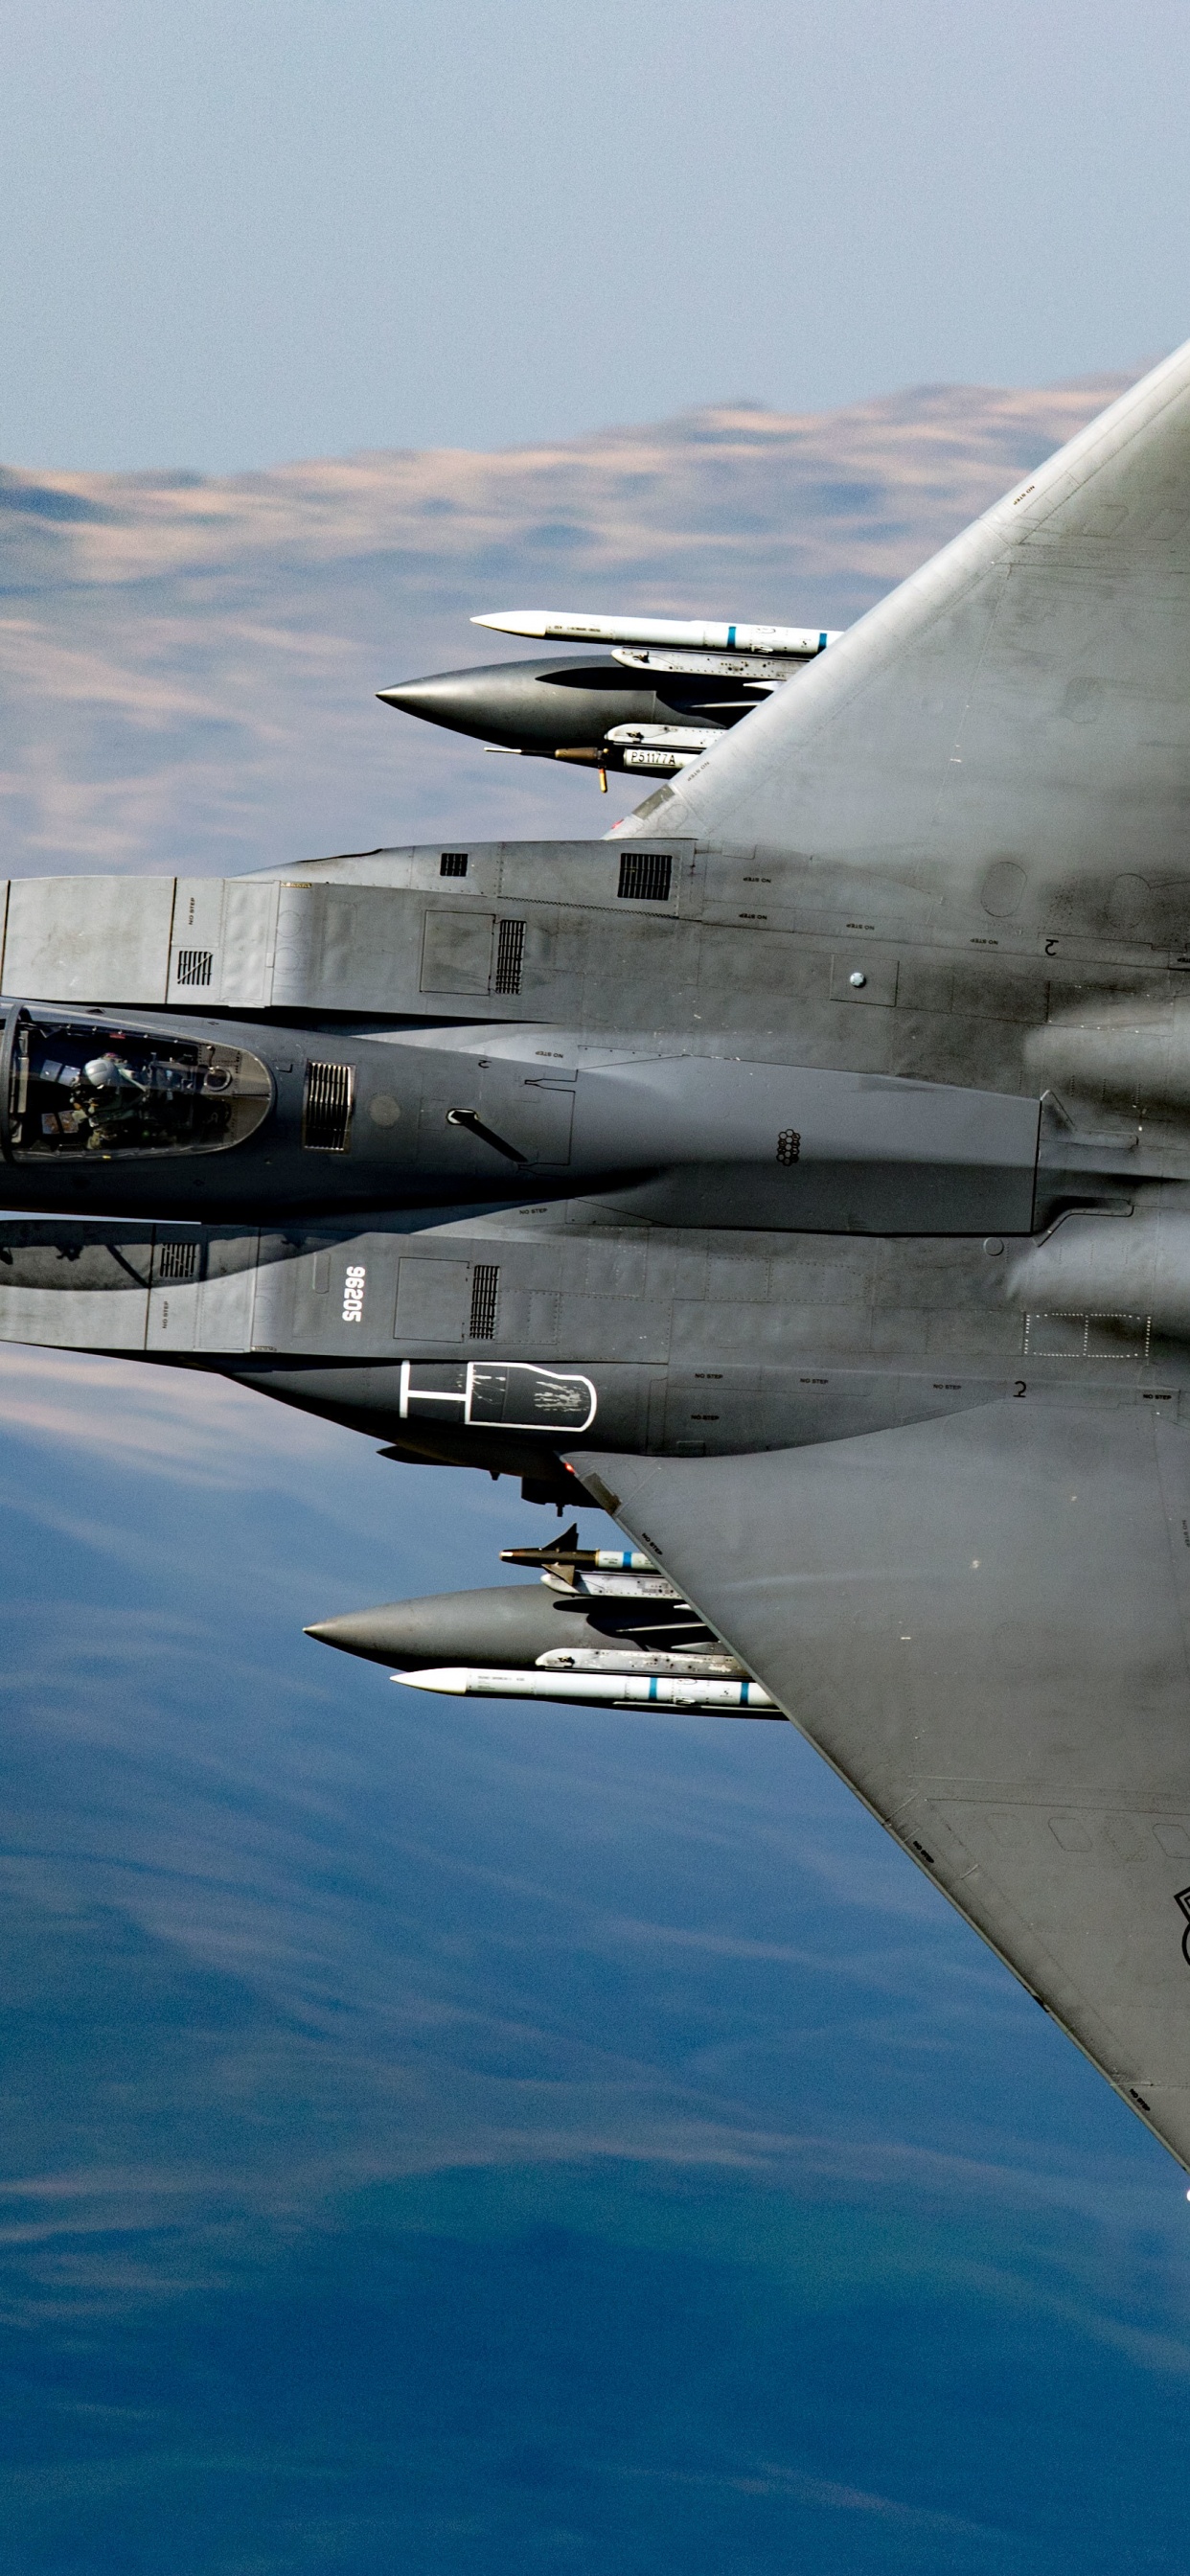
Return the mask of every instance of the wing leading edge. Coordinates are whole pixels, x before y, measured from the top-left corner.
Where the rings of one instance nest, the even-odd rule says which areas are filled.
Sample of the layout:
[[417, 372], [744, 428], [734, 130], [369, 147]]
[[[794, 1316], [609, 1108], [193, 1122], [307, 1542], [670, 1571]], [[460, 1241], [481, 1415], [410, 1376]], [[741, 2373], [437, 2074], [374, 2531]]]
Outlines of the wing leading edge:
[[585, 1482], [675, 1581], [798, 1725], [1188, 2170], [1190, 2152], [1190, 1436], [1167, 1406], [1124, 1391], [1095, 1403], [1009, 1399], [948, 1419], [797, 1450], [718, 1460], [646, 1461], [610, 1455], [574, 1460]]
[[1161, 911], [1160, 937], [1176, 942], [1189, 888], [1183, 819], [1190, 786], [1190, 717], [1183, 680], [1190, 640], [1190, 342], [1160, 365], [855, 624], [836, 644], [617, 829], [690, 832], [711, 849], [763, 851], [894, 882], [947, 906], [975, 904], [991, 916], [1079, 931], [1112, 920], [1123, 933]]

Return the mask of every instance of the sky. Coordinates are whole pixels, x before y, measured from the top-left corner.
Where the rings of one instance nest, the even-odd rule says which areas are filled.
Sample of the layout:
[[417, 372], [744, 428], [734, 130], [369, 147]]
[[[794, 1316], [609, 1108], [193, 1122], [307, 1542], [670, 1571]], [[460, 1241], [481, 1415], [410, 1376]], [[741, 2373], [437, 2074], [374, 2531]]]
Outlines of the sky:
[[195, 0], [183, 10], [141, 0], [4, 0], [0, 10], [0, 241], [0, 452], [17, 465], [226, 471], [377, 447], [501, 447], [744, 397], [783, 409], [821, 410], [916, 382], [1036, 383], [1104, 369], [1134, 370], [1190, 332], [1184, 140], [1190, 73], [1190, 18], [1181, 0], [864, 0], [596, 0], [586, 9], [530, 0]]
[[889, 396], [821, 415], [713, 405], [663, 421], [509, 450], [378, 452], [234, 476], [0, 472], [0, 684], [4, 709], [0, 812], [5, 868], [14, 875], [167, 870], [231, 873], [341, 850], [447, 839], [599, 833], [640, 795], [631, 778], [615, 778], [605, 799], [591, 771], [501, 755], [376, 704], [376, 689], [424, 672], [523, 656], [527, 646], [473, 628], [474, 610], [565, 591], [568, 604], [672, 614], [744, 616], [843, 627], [1099, 409], [1124, 381], [1108, 374], [1059, 389], [992, 394], [959, 387]]
[[[212, 1379], [1, 1345], [0, 2263], [6, 2576], [665, 2576], [1161, 2576], [1184, 2556], [1190, 2206], [1173, 2163], [789, 1728], [430, 1700], [304, 1638], [306, 1623], [393, 1597], [502, 1579], [496, 1552], [554, 1528], [509, 1482], [387, 1463], [373, 1443]], [[1190, 22], [1182, 6], [669, 5], [238, 0], [240, 5], [0, 4], [0, 674], [5, 865], [13, 872], [246, 868], [380, 839], [604, 829], [618, 808], [586, 782], [484, 754], [375, 708], [372, 688], [482, 655], [467, 616], [564, 582], [589, 604], [847, 622], [1188, 329], [1184, 162]]]
[[306, 1621], [407, 1591], [497, 1578], [496, 1547], [540, 1536], [544, 1516], [486, 1478], [394, 1466], [348, 1432], [305, 1423], [256, 1395], [111, 1359], [0, 1352], [4, 1823], [0, 1847], [6, 2568], [21, 2576], [240, 2576], [243, 2570], [475, 2576], [635, 2575], [1108, 2576], [1177, 2564], [1184, 2530], [1190, 2215], [1171, 2161], [790, 1728], [429, 1700], [303, 1637]]

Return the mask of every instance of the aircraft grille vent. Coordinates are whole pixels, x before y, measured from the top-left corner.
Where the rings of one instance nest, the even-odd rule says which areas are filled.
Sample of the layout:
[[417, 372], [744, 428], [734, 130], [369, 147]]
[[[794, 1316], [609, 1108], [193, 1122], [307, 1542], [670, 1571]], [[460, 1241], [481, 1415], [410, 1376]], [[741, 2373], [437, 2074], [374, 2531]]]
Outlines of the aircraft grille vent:
[[308, 1060], [306, 1068], [301, 1144], [308, 1150], [346, 1153], [350, 1148], [350, 1136], [355, 1084], [355, 1067], [344, 1064]]
[[468, 872], [468, 853], [463, 851], [442, 851], [440, 859], [440, 877], [445, 878], [465, 878]]
[[494, 989], [497, 995], [514, 995], [520, 993], [526, 926], [523, 920], [503, 919], [499, 921]]
[[181, 987], [205, 987], [211, 985], [214, 959], [212, 950], [201, 948], [187, 948], [177, 951], [175, 971], [176, 984]]
[[619, 898], [664, 902], [670, 895], [672, 872], [672, 858], [670, 854], [647, 851], [624, 851], [621, 857], [618, 890]]
[[472, 1340], [489, 1340], [495, 1337], [499, 1287], [499, 1266], [492, 1264], [476, 1264], [473, 1269], [469, 1332]]
[[157, 1249], [156, 1276], [158, 1281], [191, 1281], [198, 1275], [199, 1245], [194, 1240], [161, 1244]]

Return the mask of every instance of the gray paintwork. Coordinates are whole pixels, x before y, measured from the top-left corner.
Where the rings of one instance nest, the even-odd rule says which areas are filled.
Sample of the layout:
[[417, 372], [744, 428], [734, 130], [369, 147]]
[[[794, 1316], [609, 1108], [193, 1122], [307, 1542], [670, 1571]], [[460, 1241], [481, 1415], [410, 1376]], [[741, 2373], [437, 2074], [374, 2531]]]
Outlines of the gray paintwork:
[[306, 1632], [319, 1641], [405, 1671], [435, 1666], [495, 1664], [510, 1667], [532, 1667], [548, 1655], [639, 1651], [644, 1659], [653, 1647], [668, 1651], [676, 1634], [713, 1644], [680, 1602], [611, 1596], [597, 1600], [564, 1588], [552, 1589], [539, 1583], [488, 1588], [383, 1605], [312, 1625]]
[[[1190, 1509], [1190, 352], [1179, 353], [606, 842], [376, 850], [236, 880], [46, 880], [7, 889], [2, 984], [16, 1003], [217, 1030], [266, 1065], [274, 1103], [251, 1139], [205, 1158], [9, 1165], [17, 1214], [2, 1231], [0, 1334], [220, 1371], [380, 1438], [396, 1453], [518, 1473], [538, 1498], [574, 1499], [577, 1478], [610, 1509], [1185, 2162], [1190, 2154], [1190, 1675], [1185, 1623]], [[356, 1115], [341, 1153], [311, 1151], [299, 1120], [308, 1062], [355, 1070]]]
[[1186, 1643], [1190, 1629], [1190, 1441], [1171, 1404], [1148, 1401], [1144, 1390], [1102, 1391], [1091, 1404], [1029, 1392], [953, 1419], [746, 1461], [643, 1462], [611, 1456], [582, 1465], [614, 1494], [621, 1523], [665, 1567], [790, 1715], [1186, 2165], [1190, 2159], [1190, 1757]]
[[809, 665], [796, 689], [780, 692], [702, 760], [648, 800], [640, 821], [730, 848], [805, 854], [815, 865], [920, 901], [933, 913], [961, 902], [1035, 930], [1127, 933], [1173, 946], [1186, 935], [1186, 798], [1190, 783], [1190, 694], [1187, 690], [1187, 583], [1190, 576], [1190, 358], [1180, 348]]
[[[580, 1032], [527, 1027], [305, 1034], [236, 1021], [153, 1014], [58, 1014], [46, 1006], [8, 1006], [8, 1028], [53, 1075], [37, 1096], [60, 1105], [77, 1095], [59, 1084], [60, 1059], [117, 1054], [130, 1040], [178, 1037], [200, 1049], [220, 1039], [230, 1062], [251, 1065], [262, 1110], [248, 1136], [164, 1154], [156, 1138], [142, 1151], [118, 1125], [111, 1138], [46, 1136], [34, 1114], [31, 1140], [0, 1119], [12, 1206], [61, 1206], [64, 1185], [90, 1211], [178, 1218], [307, 1217], [365, 1208], [457, 1206], [461, 1198], [520, 1204], [528, 1182], [553, 1199], [597, 1190], [606, 1209], [672, 1225], [830, 1232], [968, 1234], [981, 1228], [1029, 1231], [1039, 1191], [1052, 1191], [1071, 1159], [1065, 1131], [1043, 1137], [1040, 1100], [962, 1086], [699, 1052], [661, 1054], [655, 1036], [622, 1032], [610, 1046]], [[313, 1068], [348, 1075], [350, 1105], [334, 1148], [309, 1141], [305, 1107]], [[8, 1079], [8, 1043], [0, 1047], [0, 1089]]]
[[735, 679], [723, 676], [721, 656], [708, 656], [700, 673], [697, 654], [685, 654], [686, 670], [652, 677], [606, 654], [538, 658], [476, 667], [420, 678], [377, 693], [383, 704], [503, 749], [551, 759], [581, 754], [609, 770], [624, 771], [623, 751], [607, 737], [624, 724], [727, 729], [753, 708], [769, 682], [749, 674]]

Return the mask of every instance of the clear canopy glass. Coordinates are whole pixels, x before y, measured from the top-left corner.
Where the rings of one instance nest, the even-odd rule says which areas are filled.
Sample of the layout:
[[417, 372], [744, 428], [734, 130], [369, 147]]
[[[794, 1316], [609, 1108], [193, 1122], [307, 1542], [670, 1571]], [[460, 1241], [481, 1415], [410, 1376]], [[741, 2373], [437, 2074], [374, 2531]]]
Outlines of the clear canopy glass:
[[264, 1063], [243, 1049], [167, 1032], [153, 1033], [77, 1019], [61, 1019], [21, 1012], [12, 1044], [8, 1103], [9, 1149], [15, 1158], [152, 1155], [223, 1150], [243, 1141], [261, 1124], [272, 1102], [272, 1084]]

